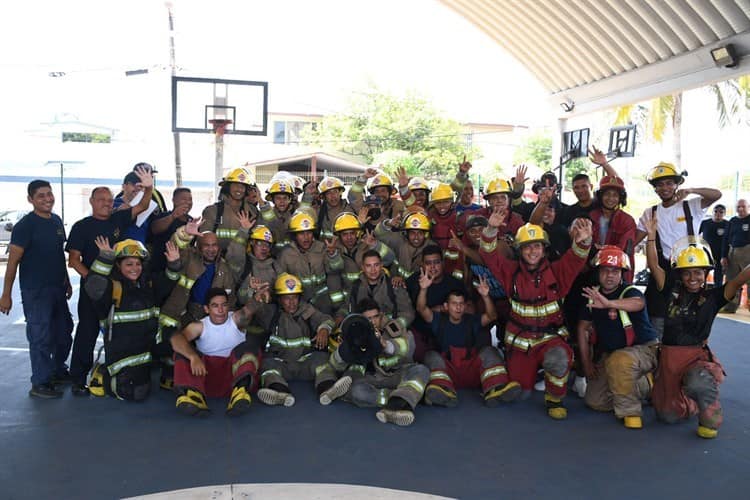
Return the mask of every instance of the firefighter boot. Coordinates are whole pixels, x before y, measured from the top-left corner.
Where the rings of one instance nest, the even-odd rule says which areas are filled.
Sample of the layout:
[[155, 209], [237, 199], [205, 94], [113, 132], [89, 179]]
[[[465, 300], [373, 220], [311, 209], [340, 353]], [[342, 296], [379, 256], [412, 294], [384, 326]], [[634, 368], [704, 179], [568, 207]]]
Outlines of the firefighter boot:
[[456, 392], [452, 389], [435, 384], [429, 384], [426, 388], [424, 395], [424, 400], [427, 405], [432, 405], [448, 407], [455, 407], [458, 403], [458, 398]]
[[209, 409], [203, 395], [198, 391], [194, 389], [187, 389], [186, 393], [178, 397], [176, 401], [176, 408], [182, 413], [189, 416], [204, 416], [209, 413]]
[[641, 416], [625, 416], [623, 419], [624, 427], [631, 429], [640, 429], [643, 427], [642, 420]]
[[104, 370], [107, 370], [101, 363], [96, 363], [91, 373], [89, 384], [89, 392], [93, 395], [99, 397], [103, 397], [106, 395], [104, 381]]
[[697, 430], [697, 435], [705, 439], [712, 439], [716, 438], [718, 434], [718, 430], [703, 426], [700, 424]]
[[408, 403], [403, 399], [399, 397], [391, 397], [384, 408], [376, 412], [376, 418], [382, 423], [393, 423], [399, 426], [410, 426], [414, 421], [414, 414]]
[[257, 394], [259, 399], [264, 403], [268, 405], [282, 405], [286, 407], [294, 406], [295, 400], [294, 396], [290, 393], [288, 388], [280, 384], [271, 384], [271, 387], [259, 389]]
[[548, 415], [552, 418], [558, 420], [567, 419], [567, 411], [562, 402], [560, 398], [556, 398], [548, 394], [545, 394], [545, 401]]
[[245, 386], [235, 386], [232, 391], [226, 411], [227, 415], [232, 416], [238, 416], [247, 412], [250, 408], [252, 400], [250, 394]]
[[510, 402], [516, 399], [521, 394], [522, 389], [519, 383], [515, 381], [511, 381], [504, 385], [496, 387], [487, 392], [484, 396], [484, 402], [487, 407], [496, 407], [502, 402]]
[[346, 394], [349, 390], [352, 384], [352, 380], [350, 376], [347, 375], [340, 378], [328, 388], [319, 394], [319, 401], [321, 405], [328, 405], [336, 399]]

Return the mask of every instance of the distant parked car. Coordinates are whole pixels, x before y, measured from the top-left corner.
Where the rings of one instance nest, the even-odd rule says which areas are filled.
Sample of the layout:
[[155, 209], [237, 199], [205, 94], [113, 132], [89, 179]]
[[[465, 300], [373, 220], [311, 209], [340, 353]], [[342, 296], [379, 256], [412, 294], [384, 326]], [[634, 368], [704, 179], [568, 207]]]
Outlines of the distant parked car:
[[9, 241], [10, 239], [12, 229], [19, 220], [28, 213], [28, 211], [14, 210], [0, 210], [0, 241]]

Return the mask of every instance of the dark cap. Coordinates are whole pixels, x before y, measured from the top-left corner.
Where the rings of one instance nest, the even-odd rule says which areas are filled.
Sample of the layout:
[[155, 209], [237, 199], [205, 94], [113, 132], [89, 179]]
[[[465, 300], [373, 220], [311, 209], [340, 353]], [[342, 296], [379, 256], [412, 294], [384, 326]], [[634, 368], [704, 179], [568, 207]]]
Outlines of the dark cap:
[[722, 204], [716, 204], [713, 209], [714, 210], [720, 209], [721, 210], [726, 211], [726, 207]]
[[466, 230], [476, 227], [488, 227], [489, 223], [487, 218], [483, 216], [479, 215], [472, 215], [468, 217], [465, 226]]
[[123, 180], [123, 184], [132, 184], [134, 185], [140, 182], [141, 182], [139, 177], [133, 172], [129, 172], [124, 178]]
[[380, 205], [383, 203], [382, 202], [381, 198], [375, 195], [368, 195], [364, 200], [364, 205]]
[[133, 168], [133, 172], [134, 170], [135, 172], [136, 168], [140, 167], [152, 173], [157, 173], [158, 171], [150, 164], [146, 162], [140, 162], [136, 164], [135, 164]]

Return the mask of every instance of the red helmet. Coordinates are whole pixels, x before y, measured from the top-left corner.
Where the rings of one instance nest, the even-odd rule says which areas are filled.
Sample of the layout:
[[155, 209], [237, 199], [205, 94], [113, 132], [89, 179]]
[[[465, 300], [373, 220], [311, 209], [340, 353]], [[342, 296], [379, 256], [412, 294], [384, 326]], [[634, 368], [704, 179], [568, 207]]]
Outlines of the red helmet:
[[599, 186], [599, 190], [602, 191], [605, 189], [614, 188], [622, 192], [626, 191], [625, 190], [624, 180], [619, 177], [615, 176], [604, 176], [600, 181]]
[[630, 260], [627, 254], [622, 250], [620, 248], [613, 245], [605, 245], [599, 250], [591, 261], [592, 267], [598, 267], [602, 266], [619, 268], [625, 270], [630, 270]]

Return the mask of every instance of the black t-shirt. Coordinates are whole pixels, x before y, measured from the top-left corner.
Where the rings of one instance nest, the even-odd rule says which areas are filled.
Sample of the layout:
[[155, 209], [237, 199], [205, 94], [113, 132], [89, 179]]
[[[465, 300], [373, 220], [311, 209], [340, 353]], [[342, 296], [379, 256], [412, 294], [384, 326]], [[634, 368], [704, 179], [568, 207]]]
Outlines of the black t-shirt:
[[[625, 330], [618, 311], [606, 309], [596, 309], [583, 307], [580, 312], [579, 319], [592, 322], [597, 335], [596, 349], [600, 352], [610, 352], [627, 347]], [[647, 309], [644, 302], [644, 308], [640, 311], [627, 313], [636, 336], [635, 344], [644, 344], [658, 338], [658, 334], [649, 319]], [[623, 291], [628, 285], [622, 284], [612, 292], [604, 295], [607, 299], [612, 300], [635, 297], [644, 298], [644, 294], [634, 287], [629, 288], [623, 295]]]
[[129, 227], [132, 222], [132, 208], [113, 212], [108, 220], [95, 219], [92, 215], [78, 221], [73, 225], [65, 250], [69, 252], [71, 250], [77, 250], [81, 252], [82, 262], [89, 269], [99, 253], [99, 250], [95, 243], [95, 237], [100, 236], [108, 237], [111, 247], [117, 242], [124, 238], [125, 230]]
[[[444, 274], [442, 280], [438, 283], [433, 283], [427, 290], [427, 307], [431, 308], [443, 304], [447, 299], [449, 292], [456, 289], [466, 292], [465, 284], [453, 276]], [[416, 306], [417, 297], [420, 291], [419, 282], [419, 271], [411, 275], [406, 281], [407, 291], [412, 302]], [[412, 325], [417, 331], [426, 332], [430, 332], [430, 325], [425, 322], [418, 313]]]
[[548, 260], [553, 261], [558, 260], [571, 246], [571, 240], [566, 226], [556, 223], [550, 224], [552, 225], [545, 224], [543, 229], [547, 232], [550, 242], [550, 247], [548, 250]]
[[433, 336], [436, 340], [442, 353], [448, 352], [450, 347], [469, 348], [474, 348], [478, 349], [489, 344], [487, 336], [481, 334], [481, 314], [464, 314], [461, 319], [461, 322], [457, 324], [452, 323], [446, 313], [433, 314], [433, 319], [430, 325], [430, 330]]
[[567, 228], [569, 228], [573, 221], [577, 218], [581, 217], [588, 218], [589, 213], [598, 205], [593, 200], [592, 203], [586, 207], [581, 206], [579, 202], [572, 205], [564, 206], [557, 216], [555, 222], [562, 225]]
[[706, 341], [709, 337], [713, 322], [719, 311], [728, 301], [724, 298], [724, 286], [708, 289], [703, 289], [699, 292], [689, 293], [677, 281], [678, 277], [677, 273], [670, 273], [663, 292], [667, 305], [667, 311], [662, 342], [665, 345], [685, 346], [698, 345]]
[[23, 217], [13, 228], [10, 243], [25, 249], [19, 265], [19, 272], [20, 288], [24, 290], [37, 289], [47, 287], [64, 286], [68, 283], [66, 264], [63, 248], [66, 239], [64, 227], [60, 218], [52, 213], [50, 218], [41, 217], [32, 212]]
[[718, 261], [725, 252], [725, 247], [728, 242], [726, 238], [729, 228], [729, 221], [723, 220], [716, 222], [712, 219], [706, 219], [701, 222], [699, 232], [702, 236], [709, 244], [715, 260]]

